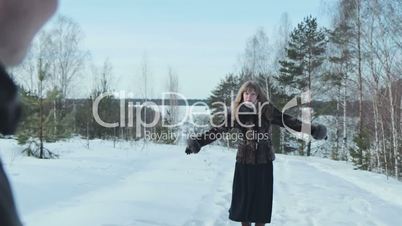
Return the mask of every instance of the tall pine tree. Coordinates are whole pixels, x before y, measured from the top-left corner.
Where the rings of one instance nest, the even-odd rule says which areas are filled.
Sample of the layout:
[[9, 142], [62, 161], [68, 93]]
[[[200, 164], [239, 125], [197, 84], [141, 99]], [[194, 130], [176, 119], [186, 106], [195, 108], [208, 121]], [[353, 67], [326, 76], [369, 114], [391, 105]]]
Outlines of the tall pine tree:
[[[324, 61], [327, 41], [326, 30], [325, 28], [319, 28], [316, 19], [311, 16], [308, 16], [300, 23], [297, 26], [291, 33], [287, 48], [286, 49], [286, 59], [279, 61], [281, 67], [279, 76], [276, 78], [280, 87], [282, 87], [282, 92], [289, 98], [294, 95], [308, 90], [312, 91], [313, 85], [315, 80], [319, 75], [318, 70]], [[307, 149], [307, 155], [311, 155], [311, 144], [309, 141]], [[301, 153], [303, 153], [304, 148], [304, 144], [301, 148]]]

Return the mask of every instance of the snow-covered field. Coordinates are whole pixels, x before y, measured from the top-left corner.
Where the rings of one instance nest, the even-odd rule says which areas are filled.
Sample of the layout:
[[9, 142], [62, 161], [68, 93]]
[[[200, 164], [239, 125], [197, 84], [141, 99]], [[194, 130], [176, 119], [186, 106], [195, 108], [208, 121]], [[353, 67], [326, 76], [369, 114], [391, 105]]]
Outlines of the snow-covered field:
[[[53, 144], [48, 144], [48, 148], [61, 155], [61, 159], [51, 160], [40, 160], [21, 156], [18, 152], [22, 149], [12, 140], [0, 140], [0, 153], [7, 172], [10, 178], [21, 216], [26, 226], [110, 226], [159, 225], [163, 226], [228, 225], [241, 225], [228, 219], [228, 210], [230, 206], [232, 181], [235, 162], [235, 151], [216, 146], [205, 147], [198, 155], [185, 155], [183, 146], [119, 143], [113, 149], [113, 143], [99, 140], [91, 141], [89, 150], [85, 146], [85, 140], [73, 139]], [[402, 225], [402, 183], [378, 174], [356, 170], [348, 163], [317, 158], [277, 155], [274, 165], [274, 200], [272, 225], [307, 226], [374, 226], [395, 226]]]

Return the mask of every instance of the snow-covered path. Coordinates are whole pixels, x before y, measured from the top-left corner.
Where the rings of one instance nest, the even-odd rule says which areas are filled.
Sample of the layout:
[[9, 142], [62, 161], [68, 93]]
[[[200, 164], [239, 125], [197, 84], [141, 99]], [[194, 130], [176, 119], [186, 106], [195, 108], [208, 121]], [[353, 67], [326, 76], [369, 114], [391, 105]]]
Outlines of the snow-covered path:
[[[358, 186], [357, 184], [322, 169], [321, 167], [326, 167], [325, 163], [331, 164], [335, 162], [318, 159], [307, 159], [298, 157], [280, 156], [275, 165], [276, 170], [275, 175], [274, 214], [273, 219], [274, 225], [307, 225], [311, 226], [332, 225], [359, 225], [363, 226], [384, 225], [400, 225], [402, 222], [402, 206], [384, 200], [376, 194], [370, 191], [370, 187], [366, 189]], [[365, 180], [370, 181], [370, 174], [368, 178], [356, 178], [356, 183], [359, 180]], [[380, 186], [384, 186], [384, 193], [388, 182], [383, 181]], [[395, 195], [402, 196], [402, 190], [396, 191]], [[360, 172], [363, 177], [365, 172]], [[338, 167], [342, 164], [337, 163]]]
[[[199, 225], [241, 225], [228, 219], [228, 210], [230, 206], [232, 182], [235, 162], [235, 152], [221, 147], [211, 146], [205, 147], [198, 155], [185, 155], [183, 146], [175, 146], [150, 144], [145, 146], [123, 143], [114, 148], [111, 142], [93, 141], [89, 150], [84, 147], [84, 141], [78, 140], [48, 145], [63, 156], [58, 160], [38, 160], [17, 155], [19, 147], [9, 140], [0, 140], [0, 153], [11, 180], [20, 212], [26, 226], [97, 226], [172, 225], [176, 226]], [[278, 155], [274, 163], [274, 201], [272, 225], [303, 225], [307, 226], [360, 225], [364, 226], [379, 225], [397, 226], [402, 224], [402, 184], [392, 179], [386, 180], [385, 176], [363, 171], [354, 171], [348, 163], [331, 161], [325, 159]]]

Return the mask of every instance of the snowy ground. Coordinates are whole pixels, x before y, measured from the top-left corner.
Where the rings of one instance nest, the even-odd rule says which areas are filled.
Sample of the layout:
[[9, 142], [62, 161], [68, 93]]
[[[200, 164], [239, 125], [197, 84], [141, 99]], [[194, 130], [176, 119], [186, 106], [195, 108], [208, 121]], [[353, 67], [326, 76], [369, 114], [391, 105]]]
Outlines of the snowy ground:
[[[11, 140], [0, 140], [0, 154], [11, 181], [21, 216], [26, 226], [129, 226], [168, 225], [181, 226], [210, 225], [223, 226], [241, 224], [228, 220], [228, 209], [230, 205], [232, 180], [235, 162], [235, 152], [221, 147], [213, 146], [204, 147], [198, 155], [185, 155], [183, 146], [173, 146], [149, 144], [145, 146], [139, 144], [121, 143], [114, 148], [112, 142], [92, 141], [89, 150], [85, 146], [85, 140], [74, 139], [70, 141], [47, 145], [50, 149], [62, 155], [58, 160], [40, 160], [21, 156], [18, 152], [22, 149]], [[331, 161], [326, 159], [278, 155], [274, 163], [274, 201], [272, 225], [307, 226], [350, 226], [359, 225], [364, 226], [383, 225], [396, 226], [402, 224], [402, 184], [392, 179], [387, 180], [385, 176], [368, 172], [354, 170], [349, 163]]]

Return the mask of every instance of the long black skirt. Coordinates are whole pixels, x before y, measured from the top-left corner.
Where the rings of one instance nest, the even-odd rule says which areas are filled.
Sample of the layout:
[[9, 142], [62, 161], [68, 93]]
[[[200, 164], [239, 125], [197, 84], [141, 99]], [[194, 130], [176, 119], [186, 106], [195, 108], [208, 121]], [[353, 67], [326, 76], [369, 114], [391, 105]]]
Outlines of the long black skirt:
[[232, 199], [229, 211], [229, 219], [239, 222], [270, 223], [271, 222], [273, 187], [273, 166], [272, 162], [264, 164], [245, 164], [236, 162], [233, 182]]

